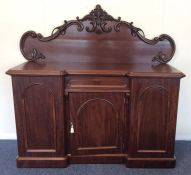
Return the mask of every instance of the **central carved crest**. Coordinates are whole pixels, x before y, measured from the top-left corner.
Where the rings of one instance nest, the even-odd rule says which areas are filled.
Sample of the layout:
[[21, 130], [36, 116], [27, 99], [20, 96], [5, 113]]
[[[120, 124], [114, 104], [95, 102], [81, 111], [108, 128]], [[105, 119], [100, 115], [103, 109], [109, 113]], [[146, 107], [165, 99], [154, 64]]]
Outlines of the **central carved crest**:
[[100, 5], [96, 5], [96, 8], [93, 10], [87, 15], [83, 18], [82, 17], [82, 21], [88, 20], [93, 21], [89, 23], [92, 24], [92, 28], [90, 29], [91, 28], [87, 26], [86, 29], [87, 32], [93, 32], [100, 33], [104, 32], [108, 33], [112, 31], [112, 27], [111, 26], [107, 27], [106, 28], [107, 22], [108, 21], [120, 21], [121, 18], [119, 16], [118, 19], [116, 19], [114, 18], [105, 11], [102, 9]]

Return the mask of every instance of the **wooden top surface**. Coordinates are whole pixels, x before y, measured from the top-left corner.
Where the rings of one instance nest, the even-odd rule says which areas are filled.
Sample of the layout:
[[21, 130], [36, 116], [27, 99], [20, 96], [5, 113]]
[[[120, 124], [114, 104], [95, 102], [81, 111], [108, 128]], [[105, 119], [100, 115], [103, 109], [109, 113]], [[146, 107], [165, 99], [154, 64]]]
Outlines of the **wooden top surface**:
[[112, 64], [80, 63], [66, 63], [50, 62], [46, 63], [46, 62], [39, 64], [40, 63], [30, 62], [26, 62], [7, 71], [7, 74], [12, 75], [33, 76], [38, 76], [59, 75], [80, 75], [78, 74], [85, 75], [96, 75], [127, 76], [133, 77], [134, 76], [141, 77], [145, 76], [158, 77], [175, 77], [180, 78], [184, 77], [184, 74], [178, 70], [171, 66], [167, 64]]

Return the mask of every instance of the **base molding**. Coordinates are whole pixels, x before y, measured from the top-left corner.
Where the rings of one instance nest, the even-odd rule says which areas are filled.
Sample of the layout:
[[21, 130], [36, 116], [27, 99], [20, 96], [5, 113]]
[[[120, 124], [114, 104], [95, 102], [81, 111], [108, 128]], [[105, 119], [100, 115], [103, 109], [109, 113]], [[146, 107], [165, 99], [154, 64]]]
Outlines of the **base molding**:
[[68, 163], [68, 157], [19, 157], [18, 155], [16, 159], [17, 163], [17, 167], [20, 168], [60, 168], [67, 167]]
[[109, 154], [101, 154], [99, 155], [85, 155], [73, 156], [69, 155], [65, 157], [23, 157], [17, 156], [16, 160], [17, 162], [17, 167], [20, 168], [64, 168], [68, 166], [68, 164], [94, 164], [98, 163], [103, 164], [124, 164], [126, 163], [127, 168], [174, 168], [175, 166], [176, 160], [175, 156], [174, 158], [135, 158], [129, 157], [125, 154], [115, 154], [117, 155]]
[[69, 161], [70, 163], [79, 164], [122, 164], [126, 162], [126, 156], [128, 155], [124, 154], [99, 154], [95, 155], [87, 155], [71, 156], [69, 157]]
[[171, 158], [135, 158], [127, 157], [127, 167], [130, 168], [174, 168], [176, 163], [176, 159], [175, 157]]

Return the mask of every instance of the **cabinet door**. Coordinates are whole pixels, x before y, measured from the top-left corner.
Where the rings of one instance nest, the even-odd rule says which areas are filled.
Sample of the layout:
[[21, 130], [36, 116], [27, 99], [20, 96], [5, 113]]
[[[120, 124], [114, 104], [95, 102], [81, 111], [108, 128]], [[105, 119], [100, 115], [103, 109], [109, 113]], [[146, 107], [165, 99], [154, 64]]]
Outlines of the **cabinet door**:
[[50, 77], [13, 77], [13, 85], [14, 95], [15, 109], [17, 129], [18, 141], [19, 156], [29, 156], [42, 157], [63, 156], [65, 155], [64, 130], [64, 117], [63, 92], [62, 77], [58, 77], [54, 76], [53, 77], [49, 76]]
[[117, 153], [121, 153], [122, 151], [123, 134], [124, 122], [125, 124], [124, 117], [124, 93], [70, 93], [69, 96], [70, 123], [71, 155], [85, 155]]
[[174, 157], [175, 128], [176, 130], [176, 116], [178, 99], [179, 83], [179, 79], [172, 79], [150, 78], [146, 79], [142, 78], [136, 78], [132, 80], [131, 86], [130, 123], [129, 148], [128, 153], [129, 157], [150, 158]]

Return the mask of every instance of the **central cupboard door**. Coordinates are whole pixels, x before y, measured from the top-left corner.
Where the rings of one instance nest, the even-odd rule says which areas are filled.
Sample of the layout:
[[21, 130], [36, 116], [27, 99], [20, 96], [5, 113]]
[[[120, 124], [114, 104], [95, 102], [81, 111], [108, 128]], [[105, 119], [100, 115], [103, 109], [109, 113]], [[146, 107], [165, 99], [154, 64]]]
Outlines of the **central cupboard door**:
[[71, 151], [71, 155], [82, 155], [105, 154], [122, 153], [123, 151], [124, 133], [123, 128], [125, 128], [124, 123], [125, 125], [124, 112], [124, 102], [125, 98], [123, 93], [94, 93], [70, 93], [69, 96], [70, 126], [70, 134], [71, 146], [70, 144]]

